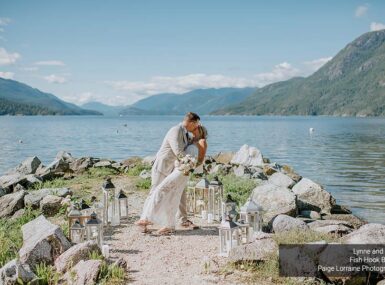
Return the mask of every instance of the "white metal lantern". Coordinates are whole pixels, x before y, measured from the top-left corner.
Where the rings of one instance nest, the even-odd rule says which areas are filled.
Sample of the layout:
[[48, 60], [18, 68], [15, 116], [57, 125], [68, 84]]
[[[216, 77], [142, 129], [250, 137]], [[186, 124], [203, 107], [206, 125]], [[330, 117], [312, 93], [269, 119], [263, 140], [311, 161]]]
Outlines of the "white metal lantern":
[[195, 209], [194, 198], [195, 188], [196, 182], [192, 180], [189, 180], [187, 184], [186, 194], [186, 198], [187, 212], [190, 214], [194, 215], [196, 214]]
[[258, 205], [250, 198], [247, 201], [240, 210], [240, 219], [244, 221], [250, 225], [253, 229], [253, 232], [256, 233], [262, 231], [262, 225], [263, 221], [262, 218], [263, 212], [262, 207]]
[[104, 213], [104, 207], [103, 203], [99, 201], [95, 201], [92, 207], [93, 213], [94, 211], [102, 222], [104, 224], [105, 224]]
[[84, 236], [85, 228], [84, 226], [80, 224], [79, 220], [76, 220], [75, 222], [70, 229], [70, 238], [71, 242], [76, 244], [80, 243], [84, 241]]
[[195, 185], [194, 192], [194, 212], [199, 215], [204, 216], [206, 216], [202, 213], [206, 213], [207, 216], [208, 198], [208, 188], [210, 183], [207, 179], [203, 178]]
[[118, 198], [119, 204], [120, 218], [128, 218], [128, 199], [127, 197], [123, 191], [120, 191]]
[[103, 221], [106, 226], [110, 222], [112, 226], [116, 226], [120, 224], [120, 213], [119, 202], [116, 194], [116, 190], [114, 185], [111, 180], [111, 178], [107, 178], [103, 184], [102, 186], [103, 192], [104, 217]]
[[240, 245], [240, 239], [239, 226], [235, 223], [228, 217], [223, 221], [222, 222], [219, 227], [219, 241], [220, 239], [219, 254], [221, 256], [225, 256], [225, 257], [229, 256], [231, 249], [235, 247]]
[[[78, 210], [77, 206], [73, 205], [71, 210], [70, 211], [68, 215], [68, 229], [71, 229], [72, 225], [77, 221], [84, 225], [84, 219], [81, 211], [79, 210]], [[71, 236], [68, 237], [71, 239]], [[70, 233], [69, 234], [70, 236]]]
[[230, 194], [228, 194], [226, 200], [222, 202], [222, 220], [226, 220], [224, 219], [229, 215], [230, 211], [235, 210], [235, 209], [237, 205], [236, 201], [233, 200]]
[[214, 220], [220, 221], [222, 212], [221, 207], [222, 207], [223, 197], [223, 185], [221, 181], [220, 182], [217, 176], [211, 181], [210, 182], [208, 190], [208, 206], [207, 211], [208, 215], [212, 214]]
[[240, 241], [243, 244], [250, 243], [248, 242], [252, 241], [253, 234], [253, 230], [247, 222], [246, 224], [244, 220], [241, 220], [237, 223], [239, 227]]
[[96, 240], [100, 248], [102, 248], [103, 242], [103, 225], [102, 221], [98, 219], [96, 213], [92, 213], [91, 216], [90, 220], [86, 223], [87, 239], [88, 241], [91, 240]]

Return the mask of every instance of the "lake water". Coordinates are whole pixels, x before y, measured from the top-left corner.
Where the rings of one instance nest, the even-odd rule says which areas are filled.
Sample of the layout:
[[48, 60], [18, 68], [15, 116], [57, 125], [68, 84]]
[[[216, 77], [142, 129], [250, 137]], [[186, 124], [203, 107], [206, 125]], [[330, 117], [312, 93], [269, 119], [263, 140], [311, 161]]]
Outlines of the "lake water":
[[[379, 118], [292, 117], [215, 117], [203, 117], [202, 122], [209, 130], [209, 154], [214, 154], [220, 151], [236, 151], [244, 144], [258, 147], [265, 157], [270, 158], [272, 162], [291, 165], [300, 174], [324, 185], [333, 195], [339, 204], [348, 205], [354, 213], [372, 222], [385, 223], [385, 118]], [[15, 166], [27, 157], [36, 155], [46, 164], [52, 161], [59, 150], [66, 150], [72, 153], [75, 157], [90, 156], [121, 160], [134, 155], [143, 156], [155, 154], [158, 149], [165, 134], [170, 127], [181, 121], [182, 116], [143, 116], [121, 117], [84, 116], [42, 117], [6, 117], [0, 117], [0, 174]], [[315, 131], [311, 134], [308, 129], [313, 127]]]

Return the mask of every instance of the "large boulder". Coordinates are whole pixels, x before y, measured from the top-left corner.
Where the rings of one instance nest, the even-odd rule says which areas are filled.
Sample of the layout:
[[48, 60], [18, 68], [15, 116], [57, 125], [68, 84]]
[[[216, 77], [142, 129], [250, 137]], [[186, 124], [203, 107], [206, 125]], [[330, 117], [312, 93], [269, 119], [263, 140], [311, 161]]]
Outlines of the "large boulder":
[[39, 208], [40, 204], [40, 202], [45, 196], [49, 195], [53, 195], [61, 197], [65, 197], [72, 194], [71, 191], [67, 188], [42, 188], [44, 189], [36, 190], [32, 191], [27, 194], [24, 199], [25, 203], [26, 206], [30, 206], [33, 208]]
[[252, 198], [255, 202], [261, 206], [264, 211], [263, 218], [265, 222], [269, 222], [276, 216], [280, 214], [285, 214], [291, 216], [295, 216], [297, 212], [296, 201], [296, 197], [291, 190], [287, 188], [281, 187], [268, 183], [263, 183], [255, 188], [252, 193]]
[[370, 223], [362, 226], [357, 230], [352, 232], [344, 237], [343, 241], [348, 244], [385, 244], [385, 225], [381, 224], [374, 223]]
[[102, 260], [86, 260], [88, 261], [81, 260], [80, 262], [63, 276], [63, 280], [69, 284], [74, 285], [91, 285], [96, 284], [98, 277], [102, 264]]
[[40, 209], [43, 214], [50, 217], [55, 215], [59, 212], [62, 205], [61, 203], [63, 199], [64, 198], [53, 195], [47, 195], [41, 200], [40, 205]]
[[115, 162], [108, 160], [102, 160], [98, 162], [93, 165], [93, 167], [98, 168], [104, 167], [108, 168], [112, 168], [112, 164]]
[[26, 175], [30, 174], [34, 174], [40, 165], [41, 163], [40, 159], [38, 157], [34, 156], [35, 157], [30, 157], [25, 160], [21, 163], [15, 168], [9, 171], [8, 173], [18, 173]]
[[301, 211], [300, 212], [300, 216], [301, 216], [305, 218], [316, 220], [320, 220], [321, 218], [321, 216], [319, 212], [310, 210], [303, 210]]
[[274, 232], [274, 233], [278, 233], [293, 230], [308, 230], [309, 228], [307, 224], [303, 221], [299, 219], [297, 219], [287, 215], [279, 215], [274, 218], [272, 225], [272, 228]]
[[343, 235], [350, 233], [353, 229], [353, 225], [348, 222], [337, 220], [318, 220], [308, 224], [311, 230], [316, 231], [322, 233], [326, 233], [338, 235], [342, 236]]
[[93, 166], [95, 162], [89, 157], [84, 157], [77, 159], [70, 163], [70, 168], [73, 172], [78, 173], [82, 173]]
[[249, 146], [245, 144], [240, 149], [233, 157], [231, 160], [231, 163], [234, 164], [248, 166], [258, 166], [263, 167], [264, 164], [262, 155], [260, 151], [257, 148], [253, 147], [249, 147]]
[[62, 159], [67, 162], [70, 163], [76, 160], [72, 155], [72, 154], [68, 152], [61, 150], [63, 151], [59, 151], [56, 155], [55, 160], [59, 160]]
[[363, 225], [367, 223], [366, 221], [352, 214], [333, 214], [329, 215], [323, 215], [322, 219], [323, 218], [325, 220], [337, 220], [347, 222], [353, 226], [356, 229], [360, 228]]
[[91, 252], [97, 252], [101, 254], [101, 253], [100, 249], [98, 245], [95, 241], [88, 241], [76, 245], [70, 248], [58, 257], [55, 261], [55, 266], [57, 271], [62, 273], [66, 271], [81, 260], [86, 260], [88, 259]]
[[24, 282], [21, 284], [33, 284], [33, 283], [37, 284], [37, 276], [35, 275], [27, 264], [21, 264], [18, 260], [14, 259], [3, 266], [0, 270], [0, 285], [3, 285], [20, 284], [20, 281]]
[[295, 181], [288, 176], [280, 172], [276, 172], [271, 175], [268, 180], [269, 180], [270, 183], [280, 187], [291, 188], [294, 186], [295, 182]]
[[274, 240], [270, 237], [267, 237], [258, 239], [250, 243], [242, 245], [235, 247], [230, 251], [229, 255], [229, 259], [234, 262], [243, 261], [265, 261], [269, 259], [278, 249], [277, 245]]
[[214, 159], [216, 163], [225, 164], [229, 164], [233, 158], [235, 154], [234, 152], [221, 152], [213, 156], [213, 160]]
[[6, 193], [10, 193], [13, 192], [13, 189], [17, 184], [26, 185], [27, 181], [26, 177], [24, 174], [16, 173], [12, 173], [14, 174], [9, 174], [1, 176], [0, 179], [0, 186], [4, 189]]
[[45, 217], [42, 215], [22, 226], [23, 241], [23, 245], [19, 252], [20, 261], [29, 265], [33, 268], [33, 267], [42, 262], [48, 264], [53, 264], [54, 260], [72, 246], [69, 241], [68, 241], [60, 227], [49, 222]]
[[7, 194], [9, 192], [5, 190], [7, 189], [5, 189], [0, 186], [0, 197], [1, 197]]
[[15, 212], [24, 207], [24, 197], [26, 192], [24, 191], [19, 191], [17, 192], [5, 195], [1, 197], [0, 198], [0, 218], [12, 216]]
[[297, 195], [298, 201], [298, 206], [300, 210], [312, 210], [323, 213], [330, 213], [332, 208], [336, 203], [334, 199], [329, 192], [328, 192], [320, 185], [307, 178], [303, 178], [292, 188], [293, 192]]

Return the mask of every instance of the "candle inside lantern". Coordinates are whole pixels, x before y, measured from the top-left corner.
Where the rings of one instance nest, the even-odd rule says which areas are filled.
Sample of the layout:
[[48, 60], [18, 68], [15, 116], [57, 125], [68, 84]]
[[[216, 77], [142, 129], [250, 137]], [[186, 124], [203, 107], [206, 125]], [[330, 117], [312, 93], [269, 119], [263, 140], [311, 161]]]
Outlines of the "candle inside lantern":
[[229, 239], [226, 243], [227, 251], [229, 253], [231, 249], [236, 247], [237, 245], [238, 247], [238, 241], [236, 240], [231, 240], [231, 244], [230, 242]]
[[212, 213], [208, 213], [207, 216], [207, 221], [209, 224], [213, 223], [213, 214]]
[[207, 211], [206, 210], [202, 210], [201, 215], [201, 216], [203, 220], [207, 220]]
[[102, 248], [102, 254], [105, 258], [109, 258], [109, 245], [103, 245]]

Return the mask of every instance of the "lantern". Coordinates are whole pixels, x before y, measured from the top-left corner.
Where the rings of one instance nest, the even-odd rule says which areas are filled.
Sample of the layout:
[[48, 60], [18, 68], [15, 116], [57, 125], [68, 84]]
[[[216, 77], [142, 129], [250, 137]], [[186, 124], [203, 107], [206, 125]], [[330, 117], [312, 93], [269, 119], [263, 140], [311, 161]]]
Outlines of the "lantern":
[[104, 219], [103, 221], [106, 226], [110, 222], [112, 226], [116, 226], [120, 224], [120, 213], [119, 202], [116, 194], [116, 190], [114, 185], [111, 181], [111, 178], [107, 178], [102, 187], [103, 191], [103, 195], [104, 215]]
[[244, 220], [239, 220], [239, 222], [237, 223], [239, 227], [240, 241], [243, 245], [252, 241], [253, 234], [253, 230], [247, 222], [246, 224]]
[[201, 214], [203, 217], [203, 213], [207, 213], [208, 196], [208, 192], [209, 182], [208, 180], [204, 178], [199, 181], [195, 186], [194, 191], [194, 212], [197, 214]]
[[240, 219], [245, 221], [245, 223], [247, 223], [253, 228], [253, 232], [255, 233], [261, 231], [262, 231], [262, 212], [263, 214], [262, 208], [258, 205], [250, 198], [247, 201], [240, 210]]
[[228, 217], [223, 221], [222, 222], [219, 227], [219, 237], [220, 243], [219, 250], [220, 248], [219, 255], [221, 256], [225, 256], [226, 258], [229, 254], [231, 249], [239, 245], [240, 245], [240, 241], [239, 226], [235, 223]]
[[195, 187], [196, 182], [189, 180], [187, 184], [186, 197], [187, 212], [190, 214], [194, 215], [196, 214], [195, 211], [194, 199]]
[[234, 205], [230, 206], [232, 207], [230, 211], [228, 211], [227, 215], [228, 213], [228, 215], [234, 222], [237, 221], [238, 215], [239, 214], [236, 210]]
[[207, 211], [209, 216], [211, 214], [214, 220], [220, 221], [221, 217], [221, 207], [223, 199], [223, 184], [219, 180], [217, 176], [210, 182], [208, 190], [208, 206]]
[[230, 211], [234, 211], [232, 213], [232, 215], [236, 214], [236, 215], [238, 214], [235, 209], [237, 205], [236, 201], [233, 200], [230, 194], [228, 194], [226, 199], [223, 203], [222, 201], [222, 220], [225, 220], [225, 217], [229, 215]]
[[71, 242], [76, 244], [80, 243], [84, 241], [84, 233], [85, 229], [83, 225], [80, 224], [79, 220], [76, 220], [74, 224], [71, 226], [70, 231], [70, 238]]
[[86, 224], [87, 238], [88, 242], [90, 240], [96, 240], [100, 248], [102, 248], [103, 242], [103, 225], [102, 221], [98, 219], [96, 213], [92, 213], [90, 219]]
[[[76, 208], [78, 207], [73, 205], [71, 208], [72, 208], [69, 213], [68, 216], [68, 229], [71, 229], [72, 225], [77, 221], [79, 221], [81, 225], [84, 220], [83, 221], [83, 216], [81, 212]], [[71, 235], [69, 238], [71, 239]]]
[[93, 212], [95, 212], [102, 222], [104, 224], [105, 224], [104, 219], [105, 221], [104, 216], [104, 207], [103, 203], [99, 202], [101, 201], [95, 201], [92, 207]]
[[86, 200], [82, 199], [80, 201], [80, 209], [83, 210], [88, 209], [91, 207], [84, 201]]
[[120, 217], [123, 218], [128, 218], [128, 199], [126, 195], [125, 195], [123, 191], [120, 191], [118, 198], [119, 204]]

